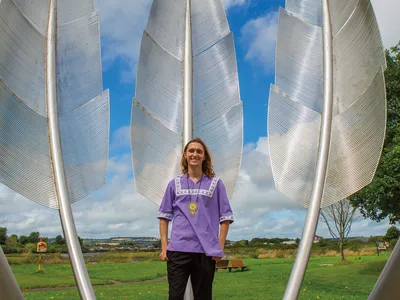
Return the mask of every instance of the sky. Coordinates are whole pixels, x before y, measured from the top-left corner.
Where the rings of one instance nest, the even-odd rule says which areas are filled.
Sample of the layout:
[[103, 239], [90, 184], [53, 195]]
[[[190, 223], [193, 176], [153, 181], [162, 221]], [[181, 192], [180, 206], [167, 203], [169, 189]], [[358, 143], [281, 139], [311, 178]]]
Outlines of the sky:
[[[231, 204], [235, 217], [228, 236], [229, 240], [251, 239], [255, 237], [283, 237], [296, 238], [301, 236], [306, 214], [306, 210], [276, 190], [274, 185], [269, 158], [267, 136], [267, 108], [270, 83], [274, 83], [274, 59], [277, 24], [277, 13], [279, 6], [284, 7], [284, 0], [223, 0], [231, 30], [234, 36], [239, 74], [240, 91], [244, 109], [244, 148], [242, 165]], [[135, 90], [135, 80], [141, 37], [146, 24], [152, 0], [94, 0], [100, 15], [104, 89], [110, 89], [111, 112], [109, 165], [106, 186], [84, 199], [72, 205], [78, 235], [85, 238], [105, 238], [117, 236], [158, 236], [157, 205], [138, 194], [134, 186], [130, 147], [129, 127], [131, 106]], [[58, 211], [41, 206], [17, 194], [3, 185], [0, 185], [0, 227], [6, 226], [9, 234], [27, 235], [33, 231], [39, 231], [42, 236], [53, 237], [62, 233]], [[400, 39], [396, 15], [400, 10], [400, 0], [372, 0], [376, 13], [385, 49], [394, 46]], [[367, 219], [359, 218], [353, 224], [351, 236], [384, 235], [389, 226], [387, 220], [377, 223]], [[325, 224], [319, 223], [317, 234], [324, 237], [330, 237]]]

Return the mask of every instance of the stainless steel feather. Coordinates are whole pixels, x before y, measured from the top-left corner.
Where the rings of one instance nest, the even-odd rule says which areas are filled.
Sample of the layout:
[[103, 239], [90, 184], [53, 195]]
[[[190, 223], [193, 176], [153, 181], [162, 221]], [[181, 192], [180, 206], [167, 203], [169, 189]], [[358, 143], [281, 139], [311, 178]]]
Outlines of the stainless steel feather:
[[[153, 202], [160, 203], [169, 180], [180, 173], [180, 157], [183, 145], [193, 137], [201, 137], [212, 151], [214, 168], [226, 185], [229, 196], [232, 196], [241, 161], [243, 136], [242, 104], [239, 93], [238, 75], [233, 37], [228, 24], [224, 8], [220, 0], [153, 0], [147, 26], [143, 34], [137, 74], [136, 93], [132, 108], [131, 129], [131, 140], [134, 175], [137, 191]], [[190, 103], [184, 104], [185, 98]], [[190, 21], [186, 24], [187, 16]], [[184, 114], [186, 106], [188, 112]]]
[[297, 299], [300, 287], [302, 282], [318, 220], [319, 209], [341, 200], [356, 192], [372, 181], [381, 153], [385, 134], [386, 118], [386, 99], [384, 77], [383, 73], [386, 67], [386, 62], [380, 34], [371, 3], [367, 0], [286, 0], [286, 9], [280, 9], [278, 29], [275, 85], [271, 85], [268, 118], [268, 132], [271, 164], [276, 187], [280, 191], [308, 209], [307, 217], [295, 264], [283, 299]]
[[104, 185], [107, 168], [109, 132], [109, 93], [102, 90], [100, 43], [98, 14], [94, 9], [93, 0], [39, 0], [35, 1], [3, 0], [0, 5], [0, 99], [0, 181], [18, 193], [40, 204], [59, 210], [62, 226], [79, 292], [82, 299], [95, 299], [94, 293], [86, 269], [78, 240], [70, 204], [83, 198]]

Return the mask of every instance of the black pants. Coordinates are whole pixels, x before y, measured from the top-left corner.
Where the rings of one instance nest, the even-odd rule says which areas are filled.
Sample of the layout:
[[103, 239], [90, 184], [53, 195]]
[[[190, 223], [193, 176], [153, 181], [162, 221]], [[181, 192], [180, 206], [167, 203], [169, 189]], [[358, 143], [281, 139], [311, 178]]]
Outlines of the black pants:
[[207, 257], [205, 254], [199, 253], [191, 253], [172, 251], [167, 251], [168, 260], [167, 265], [169, 288], [169, 300], [183, 300], [189, 275], [191, 276], [191, 281], [195, 300], [212, 300], [212, 287], [215, 271], [215, 262], [211, 257]]

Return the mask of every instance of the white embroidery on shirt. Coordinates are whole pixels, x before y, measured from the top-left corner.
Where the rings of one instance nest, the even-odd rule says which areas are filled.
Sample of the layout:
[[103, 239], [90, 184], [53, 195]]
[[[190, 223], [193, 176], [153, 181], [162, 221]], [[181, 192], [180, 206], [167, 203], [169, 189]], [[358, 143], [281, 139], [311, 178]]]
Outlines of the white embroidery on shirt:
[[175, 180], [176, 196], [187, 195], [197, 195], [197, 194], [205, 196], [212, 197], [216, 187], [219, 179], [217, 176], [213, 177], [212, 181], [208, 190], [202, 189], [182, 189], [181, 186], [180, 178], [183, 176], [181, 175], [175, 178]]
[[163, 212], [159, 211], [158, 213], [158, 217], [161, 218], [166, 218], [170, 220], [174, 219], [173, 218], [173, 214]]
[[222, 222], [228, 220], [233, 222], [234, 218], [233, 219], [233, 215], [228, 215], [224, 216], [221, 216], [220, 218], [220, 222]]

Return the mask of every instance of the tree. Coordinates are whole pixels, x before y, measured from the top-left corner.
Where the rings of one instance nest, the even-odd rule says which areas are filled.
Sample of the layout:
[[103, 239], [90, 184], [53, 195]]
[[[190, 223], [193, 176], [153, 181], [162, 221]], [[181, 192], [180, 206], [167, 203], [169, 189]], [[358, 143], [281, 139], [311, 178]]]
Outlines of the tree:
[[321, 209], [320, 220], [326, 224], [328, 228], [329, 232], [333, 238], [337, 240], [342, 261], [346, 260], [345, 259], [344, 254], [344, 245], [351, 230], [351, 227], [354, 219], [358, 217], [356, 214], [356, 209], [351, 206], [350, 202], [347, 198], [325, 208]]
[[249, 241], [247, 240], [241, 240], [236, 242], [232, 245], [235, 247], [242, 247], [247, 246], [249, 245]]
[[385, 238], [382, 236], [370, 236], [368, 240], [368, 243], [375, 243], [383, 240]]
[[14, 234], [10, 236], [9, 236], [6, 241], [6, 245], [11, 246], [16, 246], [18, 243], [18, 236]]
[[6, 243], [7, 237], [7, 228], [5, 227], [0, 227], [0, 245], [4, 245]]
[[[83, 245], [83, 239], [79, 236], [78, 235], [78, 240], [81, 247], [82, 249]], [[64, 242], [65, 244], [65, 241]]]
[[388, 112], [387, 119], [387, 127], [385, 141], [379, 165], [372, 183], [360, 191], [353, 195], [350, 199], [353, 206], [358, 207], [363, 216], [378, 221], [382, 220], [388, 217], [391, 224], [395, 224], [396, 222], [400, 222], [400, 130], [400, 42], [394, 47], [392, 47], [390, 51], [386, 51], [387, 69], [385, 73]]
[[65, 240], [64, 239], [61, 235], [57, 235], [55, 238], [55, 243], [58, 245], [63, 245], [65, 244]]
[[28, 242], [28, 237], [24, 235], [21, 235], [19, 238], [19, 243], [23, 245], [27, 244]]
[[38, 244], [37, 243], [39, 242], [40, 234], [39, 232], [31, 232], [28, 238], [28, 243]]
[[388, 241], [398, 239], [400, 236], [400, 231], [397, 227], [393, 226], [391, 226], [387, 231], [385, 237], [384, 236], [385, 241]]
[[157, 248], [161, 248], [161, 241], [159, 238], [157, 241], [153, 243], [153, 247], [159, 249]]

